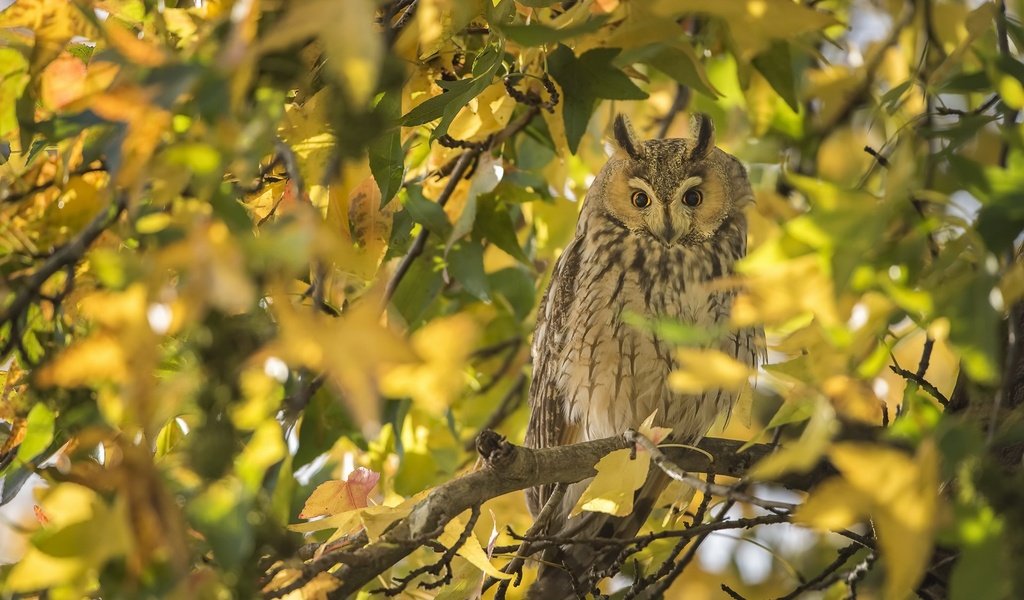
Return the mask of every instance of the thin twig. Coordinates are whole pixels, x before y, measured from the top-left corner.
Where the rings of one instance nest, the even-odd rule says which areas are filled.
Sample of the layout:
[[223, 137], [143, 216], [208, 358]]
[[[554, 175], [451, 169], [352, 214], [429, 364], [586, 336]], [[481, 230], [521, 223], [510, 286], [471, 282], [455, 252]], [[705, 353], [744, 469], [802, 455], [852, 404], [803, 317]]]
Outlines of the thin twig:
[[761, 499], [745, 493], [735, 487], [725, 486], [703, 481], [699, 478], [688, 473], [677, 466], [648, 438], [635, 430], [629, 430], [623, 435], [631, 444], [638, 445], [650, 453], [653, 461], [660, 469], [672, 478], [707, 494], [711, 494], [732, 500], [735, 500], [774, 510], [791, 510], [797, 507], [791, 503]]
[[914, 372], [912, 372], [897, 365], [890, 365], [890, 369], [895, 373], [900, 376], [919, 385], [923, 389], [934, 397], [944, 407], [948, 406], [950, 400], [943, 394], [932, 384], [923, 377]]
[[778, 600], [794, 600], [807, 591], [822, 589], [830, 585], [838, 578], [837, 571], [855, 554], [862, 549], [861, 545], [854, 543], [846, 546], [839, 551], [835, 560], [827, 566], [816, 576], [802, 583], [791, 592], [779, 598]]
[[[419, 233], [408, 251], [402, 259], [386, 286], [382, 302], [385, 306], [389, 303], [399, 285], [411, 267], [413, 263], [423, 252], [430, 233], [428, 229], [424, 227]], [[471, 150], [461, 154], [448, 182], [437, 200], [437, 204], [443, 207], [447, 203], [459, 182], [471, 163], [480, 152]]]
[[[553, 488], [550, 496], [527, 533], [527, 537], [536, 536], [545, 530], [556, 509], [560, 504], [567, 488], [566, 484], [558, 483]], [[508, 574], [514, 574], [516, 586], [521, 582], [522, 572], [522, 566], [526, 557], [530, 555], [532, 543], [528, 541], [523, 541], [512, 560], [501, 570]], [[502, 580], [494, 597], [498, 600], [504, 597], [512, 579], [506, 579]], [[485, 591], [499, 580], [488, 576], [483, 585], [482, 590]]]
[[[526, 385], [526, 375], [521, 373], [517, 378], [514, 384], [504, 396], [496, 409], [488, 418], [485, 424], [481, 427], [480, 431], [493, 430], [498, 426], [521, 405], [523, 398], [523, 391]], [[465, 442], [464, 449], [468, 452], [473, 450], [476, 446], [476, 436]]]

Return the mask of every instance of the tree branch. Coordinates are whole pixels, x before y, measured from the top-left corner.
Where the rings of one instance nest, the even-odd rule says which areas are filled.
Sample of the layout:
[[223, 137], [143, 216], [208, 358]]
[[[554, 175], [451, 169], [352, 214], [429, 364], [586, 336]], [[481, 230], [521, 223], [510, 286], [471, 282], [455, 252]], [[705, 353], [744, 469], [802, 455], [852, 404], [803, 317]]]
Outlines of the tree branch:
[[[534, 486], [577, 482], [595, 475], [594, 464], [609, 452], [630, 447], [630, 442], [624, 435], [571, 445], [534, 449], [514, 445], [491, 430], [479, 435], [477, 448], [481, 456], [482, 468], [452, 480], [434, 489], [412, 509], [408, 517], [398, 522], [377, 541], [352, 551], [334, 574], [342, 584], [329, 598], [346, 598], [418, 548], [423, 533], [438, 530], [457, 515], [492, 498]], [[768, 444], [755, 444], [741, 453], [742, 441], [707, 438], [698, 443], [699, 448], [714, 457], [715, 473], [738, 478], [745, 474], [751, 465], [776, 450]], [[663, 451], [679, 469], [692, 472], [705, 472], [709, 467], [708, 456], [682, 448], [672, 448]], [[832, 472], [830, 467], [824, 465], [810, 472], [790, 478], [781, 484], [805, 490]], [[696, 526], [687, 532], [691, 536], [702, 530]], [[772, 518], [786, 519], [789, 515], [768, 515]]]
[[15, 294], [13, 299], [0, 313], [0, 326], [10, 323], [11, 327], [10, 337], [0, 350], [0, 357], [6, 356], [11, 349], [20, 342], [20, 335], [16, 335], [17, 324], [34, 298], [38, 297], [41, 288], [51, 276], [70, 265], [74, 265], [82, 258], [89, 247], [106, 229], [116, 221], [127, 206], [127, 197], [123, 193], [115, 192], [115, 200], [110, 206], [104, 207], [82, 231], [68, 243], [56, 250], [37, 271], [28, 276]]

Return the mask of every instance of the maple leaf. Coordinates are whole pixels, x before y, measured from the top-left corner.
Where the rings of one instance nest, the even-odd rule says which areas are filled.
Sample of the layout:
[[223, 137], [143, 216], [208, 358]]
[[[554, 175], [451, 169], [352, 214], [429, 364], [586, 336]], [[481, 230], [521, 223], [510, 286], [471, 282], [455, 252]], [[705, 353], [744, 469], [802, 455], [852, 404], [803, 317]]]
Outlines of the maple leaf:
[[564, 105], [563, 110], [565, 130], [570, 150], [575, 153], [599, 98], [626, 100], [643, 100], [649, 96], [634, 84], [627, 75], [610, 64], [621, 53], [619, 48], [595, 48], [587, 51], [578, 57], [566, 46], [560, 45], [548, 58], [548, 65], [551, 73], [561, 86], [564, 94]]
[[345, 481], [338, 480], [326, 482], [317, 487], [307, 500], [298, 518], [307, 519], [324, 515], [332, 515], [352, 510], [366, 507], [368, 503], [368, 495], [377, 484], [381, 474], [366, 468], [360, 467], [352, 472]]

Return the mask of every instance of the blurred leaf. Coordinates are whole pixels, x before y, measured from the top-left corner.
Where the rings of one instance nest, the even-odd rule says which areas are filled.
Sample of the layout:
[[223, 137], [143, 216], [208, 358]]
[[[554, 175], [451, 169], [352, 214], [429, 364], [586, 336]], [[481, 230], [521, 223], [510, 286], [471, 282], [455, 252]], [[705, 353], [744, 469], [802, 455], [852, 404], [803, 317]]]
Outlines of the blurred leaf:
[[727, 391], [737, 391], [745, 385], [752, 373], [748, 367], [722, 351], [709, 349], [680, 348], [675, 351], [680, 367], [669, 375], [669, 386], [675, 391], [686, 394], [697, 394], [710, 389], [719, 389]]
[[411, 343], [416, 353], [423, 361], [419, 364], [399, 365], [387, 370], [381, 382], [384, 392], [393, 397], [411, 397], [417, 405], [436, 415], [442, 414], [465, 387], [467, 382], [463, 369], [466, 360], [473, 348], [478, 333], [476, 325], [468, 315], [459, 314], [435, 319], [413, 333]]
[[796, 82], [793, 68], [790, 45], [786, 40], [775, 40], [768, 49], [760, 54], [753, 59], [753, 65], [765, 78], [772, 87], [783, 99], [793, 111], [799, 111], [799, 102], [796, 90]]
[[335, 398], [327, 389], [322, 387], [312, 397], [303, 414], [303, 418], [299, 431], [299, 444], [294, 456], [296, 468], [306, 465], [331, 448], [341, 435], [348, 435], [356, 431], [353, 423], [340, 400]]
[[327, 56], [326, 68], [341, 84], [351, 103], [357, 106], [366, 103], [376, 88], [383, 51], [383, 41], [373, 26], [367, 25], [373, 22], [376, 5], [370, 0], [309, 0], [291, 8], [286, 15], [261, 41], [260, 50], [265, 53], [283, 50], [296, 45], [314, 36], [318, 37]]
[[45, 404], [37, 403], [31, 409], [26, 419], [26, 429], [24, 437], [19, 445], [16, 458], [23, 463], [27, 463], [41, 454], [50, 445], [54, 438], [55, 415]]
[[248, 517], [251, 504], [251, 499], [245, 492], [241, 482], [235, 479], [223, 479], [214, 482], [191, 501], [186, 507], [190, 522], [202, 534], [212, 550], [216, 560], [226, 568], [233, 569], [240, 567], [249, 556], [253, 547], [253, 533]]
[[501, 30], [509, 39], [524, 46], [538, 46], [570, 39], [580, 35], [594, 32], [600, 29], [609, 18], [605, 15], [598, 15], [584, 22], [560, 28], [554, 28], [541, 24], [519, 25], [502, 25]]

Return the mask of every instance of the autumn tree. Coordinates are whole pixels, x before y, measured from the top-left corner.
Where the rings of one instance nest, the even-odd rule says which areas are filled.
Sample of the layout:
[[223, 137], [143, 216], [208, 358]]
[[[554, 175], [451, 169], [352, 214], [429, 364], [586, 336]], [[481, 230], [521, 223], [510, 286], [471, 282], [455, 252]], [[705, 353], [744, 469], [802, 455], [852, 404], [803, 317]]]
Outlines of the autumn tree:
[[[522, 596], [544, 548], [574, 543], [614, 545], [619, 555], [606, 580], [579, 595], [742, 597], [1010, 598], [1024, 596], [1024, 571], [1010, 567], [1024, 549], [1024, 340], [1024, 270], [1014, 247], [1024, 225], [1023, 26], [1006, 3], [957, 0], [820, 1], [762, 0], [354, 0], [260, 1], [18, 0], [0, 10], [0, 501], [0, 593], [6, 598], [285, 598]], [[659, 446], [652, 430], [547, 451], [522, 448], [531, 336], [538, 297], [572, 231], [589, 183], [607, 157], [610, 120], [623, 112], [646, 137], [683, 137], [698, 110], [715, 119], [718, 144], [746, 162], [758, 197], [749, 215], [751, 252], [734, 278], [741, 291], [732, 315], [734, 325], [764, 324], [771, 352], [755, 389], [698, 448]], [[677, 479], [635, 539], [560, 538], [529, 519], [521, 489], [596, 477], [581, 509], [625, 514], [651, 462]], [[699, 355], [702, 332], [679, 323], [635, 317], [631, 326], [650, 329], [688, 358], [672, 381], [688, 389], [742, 388], [751, 374]]]

